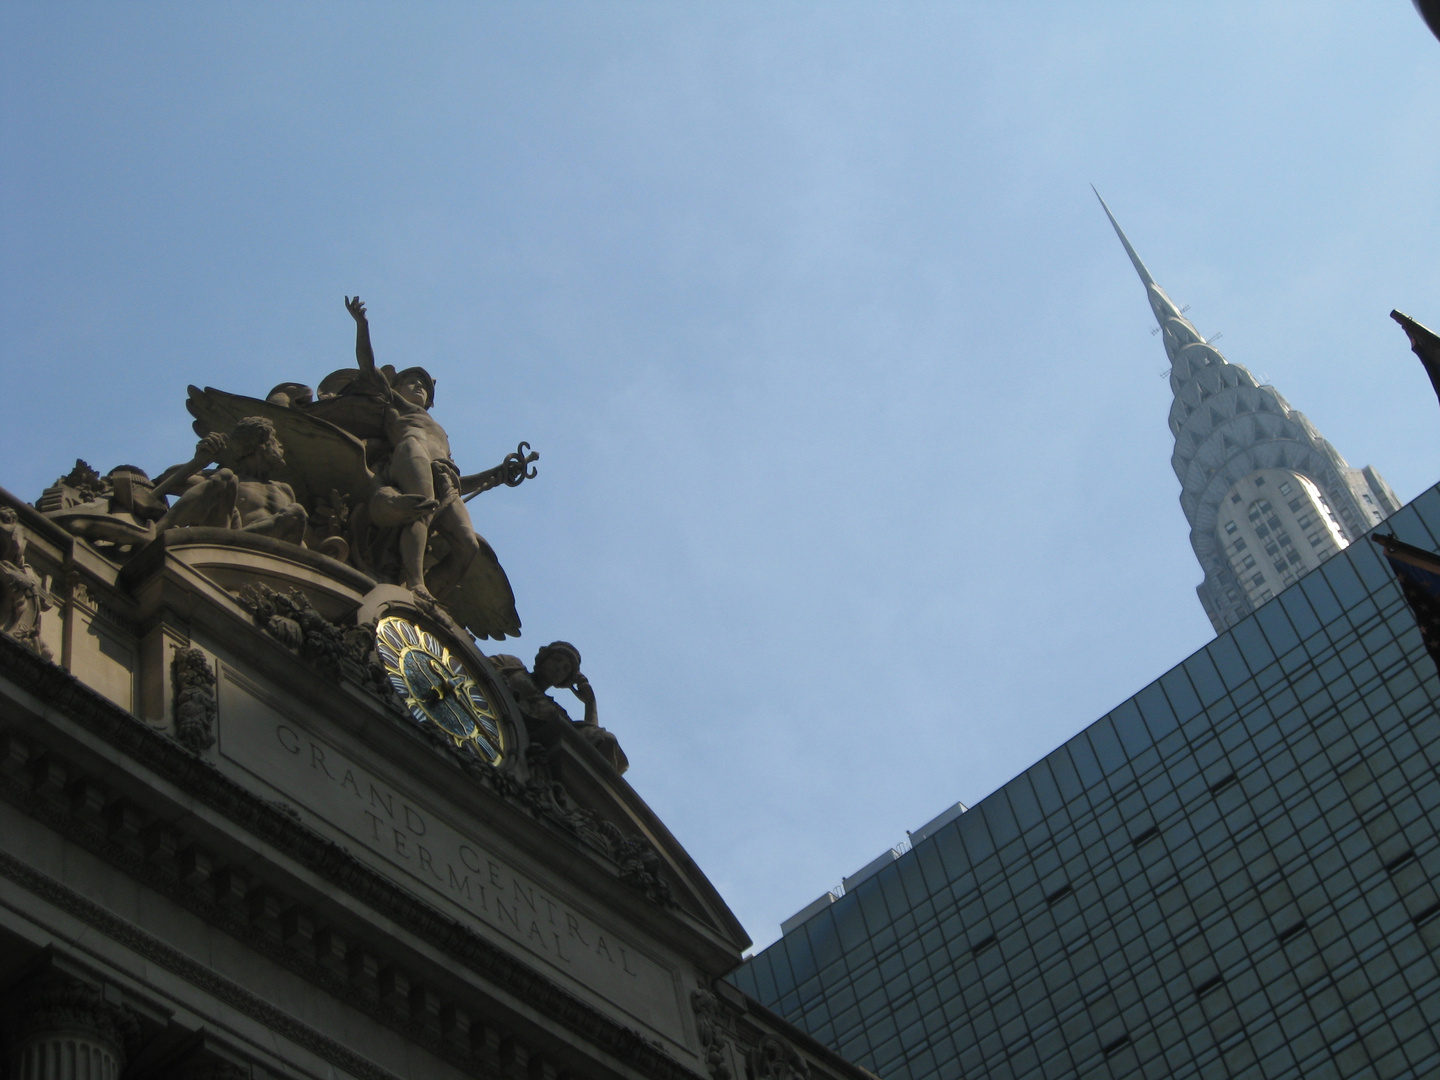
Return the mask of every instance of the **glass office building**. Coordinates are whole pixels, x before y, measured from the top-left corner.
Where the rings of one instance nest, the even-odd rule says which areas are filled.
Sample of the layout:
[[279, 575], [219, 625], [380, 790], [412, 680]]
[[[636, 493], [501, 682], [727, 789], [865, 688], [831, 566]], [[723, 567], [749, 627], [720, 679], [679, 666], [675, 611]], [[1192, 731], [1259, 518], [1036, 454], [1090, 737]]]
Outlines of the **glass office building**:
[[[1440, 680], [1393, 573], [1376, 545], [1360, 541], [1346, 549], [990, 796], [800, 923], [732, 976], [734, 982], [774, 1010], [887, 1080], [1034, 1077], [1440, 1077], [1440, 718], [1436, 705]], [[1403, 541], [1440, 552], [1440, 489], [1432, 489], [1384, 523]]]

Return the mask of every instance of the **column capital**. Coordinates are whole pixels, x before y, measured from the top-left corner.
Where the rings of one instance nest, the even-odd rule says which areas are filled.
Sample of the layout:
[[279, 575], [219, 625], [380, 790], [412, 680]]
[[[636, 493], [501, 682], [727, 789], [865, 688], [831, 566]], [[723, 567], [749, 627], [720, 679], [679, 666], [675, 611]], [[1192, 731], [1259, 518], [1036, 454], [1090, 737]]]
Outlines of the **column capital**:
[[127, 1043], [133, 1045], [139, 1034], [138, 1021], [128, 1009], [107, 1000], [101, 988], [66, 976], [51, 969], [34, 976], [11, 992], [7, 1036], [10, 1076], [54, 1076], [59, 1080], [68, 1080], [75, 1069], [75, 1080], [88, 1076], [102, 1080], [118, 1077], [126, 1056]]

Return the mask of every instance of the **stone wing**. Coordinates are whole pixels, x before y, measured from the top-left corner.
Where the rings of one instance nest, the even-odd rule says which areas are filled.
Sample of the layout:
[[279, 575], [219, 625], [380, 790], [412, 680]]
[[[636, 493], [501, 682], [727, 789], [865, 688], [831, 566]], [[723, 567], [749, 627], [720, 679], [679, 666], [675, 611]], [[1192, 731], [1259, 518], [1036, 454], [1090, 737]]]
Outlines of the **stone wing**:
[[295, 409], [211, 388], [189, 387], [188, 410], [195, 418], [193, 429], [201, 436], [214, 432], [228, 433], [243, 417], [260, 416], [273, 422], [286, 459], [285, 468], [273, 478], [290, 484], [300, 502], [313, 507], [315, 499], [325, 497], [334, 489], [354, 503], [369, 499], [374, 480], [366, 464], [365, 444], [344, 429]]
[[373, 394], [357, 393], [346, 393], [299, 406], [303, 414], [332, 424], [362, 439], [384, 437], [384, 419], [387, 406], [383, 399]]
[[456, 620], [479, 638], [502, 640], [507, 636], [520, 636], [521, 622], [515, 607], [514, 595], [507, 577], [492, 548], [484, 538], [478, 537], [480, 549], [460, 582], [442, 602]]

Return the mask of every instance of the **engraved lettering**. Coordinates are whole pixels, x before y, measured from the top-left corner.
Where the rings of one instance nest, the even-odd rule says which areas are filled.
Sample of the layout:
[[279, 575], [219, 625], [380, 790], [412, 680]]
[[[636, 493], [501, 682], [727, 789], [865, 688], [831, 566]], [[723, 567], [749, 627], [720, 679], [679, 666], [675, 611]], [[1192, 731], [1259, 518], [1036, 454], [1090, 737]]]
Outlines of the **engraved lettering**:
[[[245, 729], [250, 742], [234, 741], [235, 750], [255, 758], [246, 767], [267, 768], [317, 815], [322, 829], [327, 821], [368, 860], [385, 865], [458, 918], [518, 954], [528, 955], [559, 975], [594, 990], [614, 991], [617, 1004], [639, 1017], [653, 1013], [656, 1001], [668, 1002], [668, 966], [651, 960], [636, 940], [614, 932], [618, 928], [596, 923], [580, 908], [572, 908], [563, 891], [552, 895], [548, 878], [520, 873], [509, 861], [489, 852], [485, 834], [476, 832], [462, 811], [403, 785], [391, 787], [381, 764], [373, 772], [368, 758], [354, 756], [285, 717], [276, 716]], [[654, 1016], [669, 1038], [681, 1029], [668, 1004], [665, 1018]], [[314, 780], [317, 772], [348, 797]], [[613, 973], [624, 973], [618, 984]]]
[[369, 786], [370, 806], [384, 805], [388, 818], [394, 820], [393, 807], [393, 795], [389, 793], [381, 793], [372, 782]]
[[497, 913], [504, 919], [508, 919], [511, 923], [517, 932], [520, 930], [518, 918], [518, 908], [506, 909], [500, 897], [497, 894], [496, 905]]
[[324, 772], [327, 777], [333, 780], [336, 778], [330, 772], [325, 763], [324, 751], [316, 744], [312, 742], [311, 747], [312, 768], [317, 768]]
[[380, 823], [378, 816], [367, 810], [362, 810], [362, 813], [372, 822], [373, 838], [378, 842], [380, 839], [379, 829]]
[[525, 899], [528, 907], [532, 913], [536, 911], [533, 885], [528, 891], [521, 884], [518, 878], [512, 878], [512, 883], [518, 910], [518, 903], [520, 899]]
[[450, 887], [459, 893], [465, 896], [467, 900], [472, 899], [470, 889], [469, 876], [467, 875], [462, 878], [457, 877], [452, 865], [447, 864], [447, 869], [449, 873], [449, 881]]
[[352, 770], [347, 768], [343, 779], [339, 785], [343, 788], [347, 787], [353, 790], [357, 798], [364, 798], [356, 781]]
[[283, 748], [292, 755], [298, 755], [300, 751], [299, 736], [294, 730], [283, 724], [277, 726], [276, 733], [277, 739]]

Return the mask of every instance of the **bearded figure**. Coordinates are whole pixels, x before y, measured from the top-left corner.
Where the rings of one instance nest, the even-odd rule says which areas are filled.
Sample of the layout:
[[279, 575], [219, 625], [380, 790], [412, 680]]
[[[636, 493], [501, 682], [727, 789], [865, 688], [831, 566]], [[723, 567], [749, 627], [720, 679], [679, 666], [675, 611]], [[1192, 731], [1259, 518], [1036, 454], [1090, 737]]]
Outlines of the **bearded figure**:
[[[201, 526], [242, 530], [302, 545], [308, 517], [290, 485], [271, 477], [285, 466], [284, 451], [271, 420], [253, 416], [238, 420], [230, 434], [212, 433], [198, 441], [195, 458], [162, 473], [150, 494], [158, 509], [164, 496], [178, 489], [179, 497], [154, 524], [157, 533], [174, 528]], [[224, 457], [231, 466], [211, 470], [205, 468]]]

